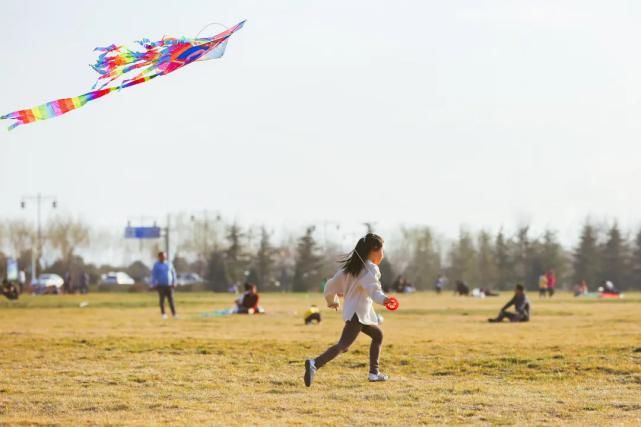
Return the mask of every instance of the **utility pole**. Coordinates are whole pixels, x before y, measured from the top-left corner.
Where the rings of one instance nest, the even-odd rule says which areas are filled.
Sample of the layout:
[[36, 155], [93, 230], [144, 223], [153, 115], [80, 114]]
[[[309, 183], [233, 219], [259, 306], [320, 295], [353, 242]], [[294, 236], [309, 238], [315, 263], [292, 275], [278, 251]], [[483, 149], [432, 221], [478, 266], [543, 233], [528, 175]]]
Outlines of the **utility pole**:
[[37, 240], [35, 245], [32, 244], [31, 255], [31, 283], [33, 284], [36, 277], [36, 271], [38, 262], [42, 254], [42, 226], [41, 222], [42, 214], [42, 202], [51, 201], [51, 207], [56, 210], [57, 206], [57, 200], [56, 196], [46, 195], [39, 193], [36, 195], [32, 195], [22, 196], [20, 205], [23, 210], [27, 207], [27, 201], [34, 202], [36, 203]]

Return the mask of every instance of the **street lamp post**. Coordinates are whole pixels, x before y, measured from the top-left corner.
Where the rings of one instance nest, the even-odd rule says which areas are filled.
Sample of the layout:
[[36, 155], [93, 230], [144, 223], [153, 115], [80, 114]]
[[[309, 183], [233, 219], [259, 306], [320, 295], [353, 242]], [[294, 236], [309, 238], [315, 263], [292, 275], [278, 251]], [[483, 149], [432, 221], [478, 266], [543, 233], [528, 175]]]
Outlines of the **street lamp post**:
[[31, 283], [33, 284], [36, 277], [36, 267], [42, 253], [42, 227], [41, 223], [42, 213], [42, 202], [51, 201], [51, 207], [56, 210], [57, 206], [57, 199], [55, 196], [39, 194], [35, 195], [22, 196], [20, 205], [22, 209], [26, 209], [28, 201], [36, 203], [37, 238], [36, 247], [32, 244], [31, 257]]

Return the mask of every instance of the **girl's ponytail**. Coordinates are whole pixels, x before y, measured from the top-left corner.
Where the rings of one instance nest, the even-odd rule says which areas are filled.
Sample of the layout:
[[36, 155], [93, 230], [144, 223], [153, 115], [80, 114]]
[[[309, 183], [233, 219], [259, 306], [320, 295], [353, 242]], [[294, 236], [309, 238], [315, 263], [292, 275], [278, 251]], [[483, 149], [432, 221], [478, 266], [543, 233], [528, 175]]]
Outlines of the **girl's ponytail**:
[[349, 274], [355, 277], [359, 276], [361, 272], [365, 267], [365, 263], [372, 251], [380, 249], [383, 245], [383, 238], [373, 233], [369, 233], [357, 241], [356, 246], [352, 252], [339, 261], [344, 271]]

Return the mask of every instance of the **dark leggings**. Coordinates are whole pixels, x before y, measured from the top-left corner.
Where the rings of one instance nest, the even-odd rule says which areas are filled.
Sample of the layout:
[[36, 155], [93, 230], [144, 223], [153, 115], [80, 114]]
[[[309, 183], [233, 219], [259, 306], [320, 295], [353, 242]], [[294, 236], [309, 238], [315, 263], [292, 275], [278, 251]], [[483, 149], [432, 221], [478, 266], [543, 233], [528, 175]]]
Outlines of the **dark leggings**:
[[382, 344], [383, 334], [381, 329], [375, 325], [364, 325], [359, 322], [358, 316], [355, 313], [351, 320], [347, 321], [341, 335], [339, 342], [329, 348], [321, 355], [315, 359], [315, 367], [319, 368], [335, 358], [342, 352], [347, 352], [352, 343], [355, 341], [359, 333], [362, 332], [372, 338], [370, 349], [370, 373], [378, 374], [379, 364], [379, 357]]
[[502, 310], [499, 314], [499, 315], [496, 319], [497, 321], [501, 321], [506, 318], [511, 322], [525, 322], [529, 320], [528, 318], [519, 313], [515, 313], [506, 311], [507, 310]]
[[176, 314], [174, 302], [174, 296], [173, 287], [169, 286], [158, 286], [159, 301], [161, 314], [165, 315], [165, 306], [164, 301], [166, 297], [168, 300], [172, 315]]

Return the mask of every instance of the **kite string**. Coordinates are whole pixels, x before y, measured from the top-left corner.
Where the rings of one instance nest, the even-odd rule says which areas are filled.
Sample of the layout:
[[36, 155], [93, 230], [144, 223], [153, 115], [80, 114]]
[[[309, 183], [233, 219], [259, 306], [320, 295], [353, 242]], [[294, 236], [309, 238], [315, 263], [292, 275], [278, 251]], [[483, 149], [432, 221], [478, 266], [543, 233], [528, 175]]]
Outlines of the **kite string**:
[[197, 39], [203, 31], [207, 28], [212, 25], [217, 25], [222, 26], [226, 31], [228, 28], [228, 27], [221, 23], [216, 22], [212, 22], [207, 24], [196, 34], [195, 38]]
[[367, 272], [369, 272], [377, 281], [378, 279], [375, 274], [371, 272], [372, 271], [368, 268], [367, 264], [360, 255], [356, 249], [355, 248], [353, 252], [356, 254], [363, 264]]

